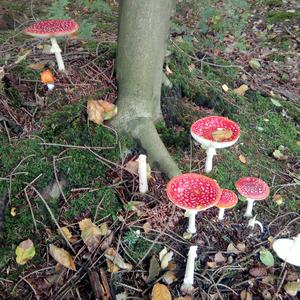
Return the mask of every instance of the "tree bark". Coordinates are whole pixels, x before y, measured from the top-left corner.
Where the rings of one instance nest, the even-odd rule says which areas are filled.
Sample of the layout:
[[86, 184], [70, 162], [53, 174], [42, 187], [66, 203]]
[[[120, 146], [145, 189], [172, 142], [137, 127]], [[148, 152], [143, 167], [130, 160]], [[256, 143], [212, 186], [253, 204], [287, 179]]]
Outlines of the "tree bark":
[[126, 132], [130, 134], [139, 141], [141, 146], [145, 149], [151, 162], [157, 164], [160, 170], [166, 173], [170, 178], [181, 173], [179, 169], [171, 157], [161, 140], [153, 124], [162, 118], [160, 102], [162, 79], [162, 71], [165, 52], [169, 29], [169, 23], [173, 5], [173, 0], [122, 0], [120, 5], [117, 62], [118, 98], [117, 104], [119, 113], [112, 123], [118, 129]]

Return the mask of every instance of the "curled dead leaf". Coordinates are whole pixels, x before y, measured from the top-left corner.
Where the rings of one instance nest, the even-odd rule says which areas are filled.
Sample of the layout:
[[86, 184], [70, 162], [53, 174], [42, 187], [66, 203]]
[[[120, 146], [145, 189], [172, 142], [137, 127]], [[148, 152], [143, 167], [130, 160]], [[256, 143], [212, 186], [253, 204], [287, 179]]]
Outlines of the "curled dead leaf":
[[72, 239], [72, 234], [66, 226], [64, 226], [57, 230], [58, 234], [60, 234], [60, 235], [65, 237], [68, 241], [71, 241]]
[[99, 124], [103, 123], [104, 119], [104, 109], [97, 100], [89, 100], [87, 103], [87, 107], [88, 119], [93, 122], [99, 125]]
[[76, 271], [76, 267], [73, 259], [69, 253], [67, 251], [52, 244], [50, 244], [49, 247], [49, 252], [52, 257], [59, 263], [65, 267], [72, 270]]
[[[128, 263], [125, 263], [124, 259], [112, 248], [110, 248], [105, 251], [105, 257], [107, 258], [107, 262], [108, 266], [111, 266], [110, 271], [111, 272], [116, 272], [115, 270], [119, 269], [119, 268], [127, 270], [131, 270], [132, 269], [132, 265]], [[114, 265], [112, 268], [111, 263]]]

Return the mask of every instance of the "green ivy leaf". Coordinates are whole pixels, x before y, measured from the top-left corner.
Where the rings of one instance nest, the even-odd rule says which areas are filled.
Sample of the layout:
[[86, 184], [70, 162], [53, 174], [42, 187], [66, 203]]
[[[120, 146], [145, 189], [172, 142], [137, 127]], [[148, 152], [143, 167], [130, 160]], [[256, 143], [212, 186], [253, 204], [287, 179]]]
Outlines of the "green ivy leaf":
[[270, 267], [274, 266], [274, 262], [275, 264], [274, 258], [271, 252], [268, 250], [264, 248], [259, 252], [260, 254], [260, 259], [263, 264], [269, 267]]

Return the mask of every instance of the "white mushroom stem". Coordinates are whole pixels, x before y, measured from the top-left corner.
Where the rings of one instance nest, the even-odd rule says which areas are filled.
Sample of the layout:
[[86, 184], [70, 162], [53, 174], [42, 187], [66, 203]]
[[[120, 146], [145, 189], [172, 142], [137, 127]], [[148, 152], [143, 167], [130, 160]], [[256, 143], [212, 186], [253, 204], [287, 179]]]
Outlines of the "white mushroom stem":
[[185, 275], [183, 283], [181, 287], [181, 290], [187, 292], [192, 291], [193, 287], [194, 279], [194, 270], [195, 260], [197, 256], [196, 250], [197, 252], [197, 246], [190, 246], [189, 252], [188, 253], [188, 257], [186, 266]]
[[212, 171], [213, 162], [213, 158], [215, 154], [216, 156], [216, 149], [214, 147], [210, 147], [206, 150], [207, 158], [206, 156], [205, 169], [205, 173], [208, 173]]
[[52, 46], [51, 47], [50, 52], [55, 54], [59, 71], [64, 72], [65, 70], [65, 68], [63, 60], [61, 53], [61, 50], [59, 46], [55, 37], [51, 37], [53, 38], [50, 38]]
[[254, 203], [254, 200], [252, 199], [247, 199], [247, 206], [246, 211], [244, 215], [246, 217], [252, 217], [252, 211]]
[[223, 220], [224, 219], [224, 215], [225, 209], [223, 208], [219, 208], [218, 218], [219, 220]]
[[248, 225], [249, 227], [254, 228], [256, 224], [260, 227], [261, 233], [264, 231], [263, 226], [261, 222], [256, 220], [256, 216], [255, 216], [249, 220]]
[[188, 214], [189, 222], [187, 231], [192, 234], [196, 233], [196, 228], [195, 219], [197, 212], [196, 210], [188, 210], [187, 212]]
[[139, 192], [144, 194], [145, 193], [148, 191], [147, 171], [146, 155], [141, 154], [138, 158], [138, 165], [139, 183]]

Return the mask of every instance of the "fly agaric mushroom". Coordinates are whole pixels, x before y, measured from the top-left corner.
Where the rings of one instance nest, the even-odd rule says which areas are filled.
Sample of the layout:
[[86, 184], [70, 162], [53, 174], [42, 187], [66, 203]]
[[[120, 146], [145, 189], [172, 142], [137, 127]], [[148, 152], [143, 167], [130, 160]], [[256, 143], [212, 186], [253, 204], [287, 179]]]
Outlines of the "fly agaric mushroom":
[[50, 52], [55, 54], [59, 70], [63, 72], [65, 71], [65, 67], [63, 61], [60, 48], [56, 40], [57, 37], [61, 37], [68, 36], [74, 33], [79, 29], [79, 25], [73, 20], [68, 20], [60, 19], [58, 20], [47, 20], [39, 21], [24, 29], [24, 33], [35, 37], [42, 38], [50, 38], [52, 46], [51, 47]]
[[292, 239], [285, 239], [287, 238], [275, 240], [273, 244], [273, 249], [279, 257], [280, 258], [288, 263], [292, 264], [296, 266], [300, 266], [300, 254], [299, 256], [300, 250], [300, 232], [297, 236]]
[[248, 203], [247, 202], [247, 207], [246, 211], [244, 215], [246, 217], [252, 217], [252, 212], [254, 201], [266, 199], [269, 195], [270, 191], [269, 186], [262, 180], [258, 178], [250, 177], [246, 177], [238, 180], [235, 184], [236, 188], [240, 194], [246, 198]]
[[232, 191], [227, 189], [223, 189], [222, 192], [220, 200], [219, 200], [215, 206], [219, 208], [219, 212], [218, 217], [219, 220], [223, 220], [224, 219], [224, 215], [225, 209], [228, 209], [233, 207], [237, 204], [238, 200], [238, 198], [236, 194]]
[[188, 251], [188, 256], [185, 273], [184, 280], [184, 281], [181, 287], [181, 291], [188, 293], [192, 292], [193, 288], [194, 278], [194, 270], [195, 260], [197, 256], [197, 246], [190, 246], [189, 253]]
[[218, 116], [209, 116], [198, 120], [192, 124], [191, 129], [191, 134], [192, 136], [206, 151], [207, 156], [205, 164], [205, 172], [208, 173], [212, 170], [213, 160], [213, 156], [216, 155], [216, 149], [223, 148], [231, 146], [236, 143], [240, 135], [240, 127], [236, 123], [232, 121], [227, 118]]
[[198, 174], [190, 173], [174, 176], [167, 184], [167, 195], [170, 201], [179, 207], [187, 210], [188, 215], [189, 219], [188, 232], [191, 233], [196, 233], [195, 218], [198, 211], [205, 210], [215, 205], [219, 201], [221, 194], [221, 189], [216, 181], [208, 177]]

